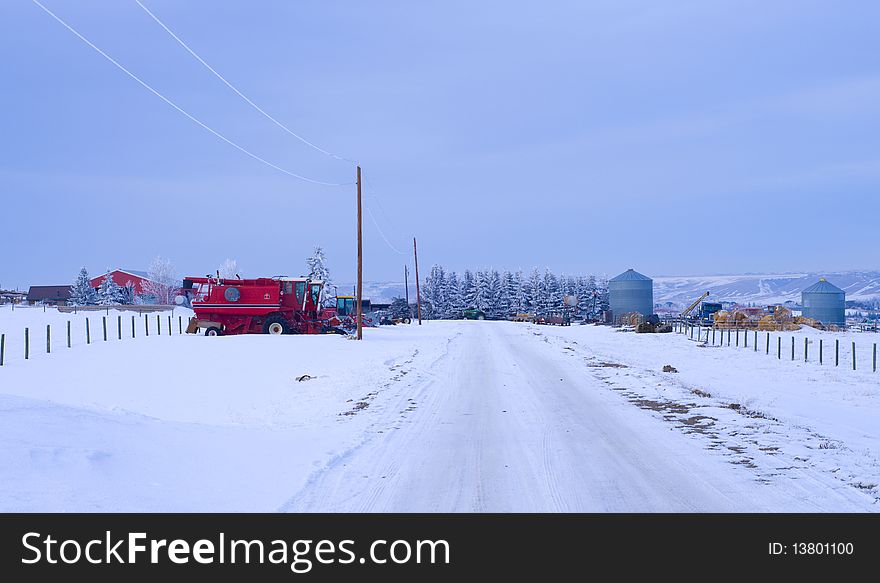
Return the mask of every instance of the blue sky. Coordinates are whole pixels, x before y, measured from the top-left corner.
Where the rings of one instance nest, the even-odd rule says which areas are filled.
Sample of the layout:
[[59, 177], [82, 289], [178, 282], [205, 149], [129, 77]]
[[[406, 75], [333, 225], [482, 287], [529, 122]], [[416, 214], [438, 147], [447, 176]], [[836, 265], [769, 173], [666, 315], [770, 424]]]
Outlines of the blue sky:
[[[538, 265], [569, 273], [616, 273], [632, 266], [649, 275], [874, 269], [878, 266], [880, 199], [880, 4], [873, 2], [756, 1], [388, 2], [271, 1], [252, 2], [141, 0], [197, 52], [264, 109], [319, 146], [361, 161], [367, 181], [366, 201], [390, 244], [406, 252], [417, 234], [422, 266], [528, 268]], [[133, 81], [27, 0], [7, 0], [0, 7], [2, 157], [0, 161], [0, 231], [6, 244], [0, 267], [0, 287], [66, 283], [82, 265], [96, 273], [111, 265], [143, 269], [155, 255], [171, 258], [181, 275], [208, 273], [227, 257], [236, 258], [246, 275], [299, 274], [312, 245], [323, 244], [337, 281], [353, 280], [355, 265], [354, 188], [309, 185], [260, 164], [203, 130]], [[354, 167], [306, 147], [251, 109], [166, 34], [131, 0], [40, 0], [82, 34], [190, 113], [258, 155], [297, 173], [334, 183], [354, 180]], [[410, 258], [391, 249], [368, 216], [365, 220], [365, 277], [370, 280], [401, 280], [402, 264]]]

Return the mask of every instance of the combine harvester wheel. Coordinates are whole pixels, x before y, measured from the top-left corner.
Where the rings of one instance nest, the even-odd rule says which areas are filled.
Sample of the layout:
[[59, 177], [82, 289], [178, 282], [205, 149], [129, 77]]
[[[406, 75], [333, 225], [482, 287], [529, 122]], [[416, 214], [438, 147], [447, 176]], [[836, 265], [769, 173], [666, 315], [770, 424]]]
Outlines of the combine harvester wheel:
[[279, 317], [275, 316], [267, 319], [263, 327], [263, 332], [272, 335], [280, 335], [289, 333], [289, 329], [285, 320]]

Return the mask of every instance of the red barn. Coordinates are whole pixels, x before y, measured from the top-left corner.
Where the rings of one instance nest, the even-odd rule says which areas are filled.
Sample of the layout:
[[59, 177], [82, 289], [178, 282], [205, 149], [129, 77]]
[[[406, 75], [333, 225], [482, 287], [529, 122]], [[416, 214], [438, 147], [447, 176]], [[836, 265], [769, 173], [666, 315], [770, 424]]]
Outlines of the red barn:
[[[143, 286], [146, 282], [150, 280], [147, 273], [142, 271], [117, 269], [109, 272], [114, 282], [123, 288], [129, 281], [133, 284], [135, 293], [139, 295], [144, 293]], [[92, 287], [97, 289], [101, 284], [107, 274], [106, 273], [91, 279], [91, 283]]]

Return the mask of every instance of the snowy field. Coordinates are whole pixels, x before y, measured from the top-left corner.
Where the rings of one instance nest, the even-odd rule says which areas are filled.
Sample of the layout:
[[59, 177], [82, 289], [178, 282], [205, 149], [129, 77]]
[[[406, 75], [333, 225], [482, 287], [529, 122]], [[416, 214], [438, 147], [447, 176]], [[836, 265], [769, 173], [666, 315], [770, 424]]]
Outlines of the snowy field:
[[[103, 342], [100, 311], [74, 315], [34, 309], [0, 310], [0, 331], [7, 334], [7, 359], [0, 371], [0, 511], [878, 511], [880, 495], [880, 373], [792, 361], [741, 348], [703, 346], [680, 334], [638, 335], [595, 326], [549, 327], [507, 322], [437, 322], [366, 330], [363, 343], [338, 336], [243, 336], [211, 338], [177, 334], [177, 316], [186, 321], [187, 311], [174, 310], [172, 335], [167, 335], [167, 313], [161, 315], [163, 336], [154, 334], [155, 314], [150, 314], [150, 335], [130, 334], [131, 314], [110, 311], [110, 340]], [[23, 360], [20, 334], [25, 325], [32, 329], [31, 359]], [[53, 353], [45, 354], [45, 324], [53, 325]], [[66, 348], [66, 320], [79, 340]], [[84, 318], [92, 325], [92, 345], [85, 345]], [[116, 333], [117, 314], [123, 318], [123, 340]], [[667, 363], [680, 372], [661, 373]]]

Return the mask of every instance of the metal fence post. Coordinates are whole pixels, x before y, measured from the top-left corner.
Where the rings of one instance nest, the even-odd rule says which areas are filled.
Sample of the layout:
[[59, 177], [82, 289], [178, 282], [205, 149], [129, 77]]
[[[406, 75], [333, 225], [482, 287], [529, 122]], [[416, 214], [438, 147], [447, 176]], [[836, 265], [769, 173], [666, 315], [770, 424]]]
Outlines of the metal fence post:
[[877, 343], [873, 343], [873, 372], [877, 373]]
[[149, 336], [149, 321], [148, 314], [144, 313], [145, 332], [145, 336]]
[[25, 349], [24, 356], [26, 360], [29, 359], [29, 329], [26, 327], [24, 331], [25, 339]]
[[69, 319], [67, 322], [67, 348], [71, 348], [72, 344], [71, 339], [71, 323]]
[[0, 366], [4, 366], [5, 350], [5, 334], [0, 334]]
[[182, 316], [178, 316], [178, 331], [179, 335], [182, 334]]
[[727, 334], [727, 346], [729, 347], [731, 343], [731, 331], [728, 327]]
[[161, 319], [159, 314], [156, 315], [157, 325], [157, 335], [160, 335], [161, 337]]
[[103, 340], [106, 342], [108, 338], [107, 337], [107, 327], [106, 316], [102, 317], [103, 336]]
[[822, 365], [823, 363], [823, 339], [820, 339], [819, 346], [819, 364]]
[[779, 336], [778, 339], [778, 359], [781, 360], [781, 336]]
[[835, 339], [835, 367], [839, 366], [839, 339]]
[[739, 347], [739, 342], [740, 332], [738, 328], [737, 328], [735, 336], [735, 343], [736, 347]]
[[51, 325], [47, 324], [46, 331], [46, 350], [47, 354], [51, 353], [51, 331], [50, 326]]
[[769, 330], [766, 334], [766, 354], [769, 355], [770, 346], [770, 342], [771, 336]]
[[171, 336], [172, 334], [172, 317], [170, 314], [168, 317], [168, 335]]
[[853, 369], [855, 372], [856, 368], [856, 343], [854, 340], [852, 343], [852, 359]]
[[131, 318], [131, 332], [132, 338], [136, 338], [136, 320], [134, 315], [132, 315]]
[[754, 351], [757, 352], [758, 350], [758, 333], [757, 329], [754, 333]]
[[86, 328], [87, 344], [90, 344], [90, 324], [88, 316], [86, 319]]
[[804, 343], [804, 361], [808, 363], [808, 340], [805, 336]]
[[792, 351], [791, 349], [792, 357], [792, 361], [796, 360], [795, 359], [795, 338], [796, 337], [792, 336], [791, 343]]
[[122, 324], [122, 320], [121, 315], [118, 315], [117, 325], [118, 333], [118, 340], [122, 340], [122, 332], [121, 328]]

